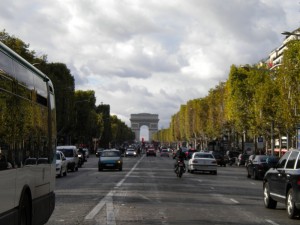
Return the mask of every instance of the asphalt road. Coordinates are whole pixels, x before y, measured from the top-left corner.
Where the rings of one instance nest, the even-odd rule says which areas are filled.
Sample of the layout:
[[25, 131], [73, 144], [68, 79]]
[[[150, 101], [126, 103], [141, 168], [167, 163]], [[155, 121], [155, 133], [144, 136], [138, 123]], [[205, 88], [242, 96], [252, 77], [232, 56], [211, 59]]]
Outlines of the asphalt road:
[[47, 225], [139, 225], [143, 224], [152, 225], [213, 225], [218, 224], [227, 225], [255, 225], [259, 224], [276, 225], [299, 224], [300, 220], [288, 220], [284, 205], [279, 203], [276, 210], [265, 209], [263, 202], [262, 181], [249, 179], [246, 176], [246, 171], [244, 167], [218, 167], [218, 175], [197, 173], [195, 174], [185, 173], [182, 178], [177, 178], [173, 170], [174, 160], [170, 158], [152, 157], [143, 156], [139, 158], [124, 158], [123, 171], [108, 171], [98, 172], [97, 165], [97, 158], [92, 155], [78, 172], [69, 172], [67, 177], [56, 178], [56, 207]]

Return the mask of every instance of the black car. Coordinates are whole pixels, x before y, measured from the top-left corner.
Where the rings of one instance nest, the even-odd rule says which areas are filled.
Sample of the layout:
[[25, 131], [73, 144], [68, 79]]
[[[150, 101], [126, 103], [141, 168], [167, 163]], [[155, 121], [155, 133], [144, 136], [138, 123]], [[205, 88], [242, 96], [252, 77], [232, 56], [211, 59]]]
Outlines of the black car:
[[264, 177], [263, 184], [264, 204], [266, 208], [275, 209], [278, 202], [285, 203], [287, 212], [289, 218], [294, 218], [300, 215], [300, 149], [293, 149], [285, 153], [280, 159], [277, 165], [267, 171]]
[[225, 160], [224, 154], [223, 154], [219, 152], [212, 152], [212, 153], [215, 158], [217, 162], [217, 165], [226, 167], [226, 158]]
[[278, 160], [277, 157], [273, 156], [263, 155], [251, 155], [249, 158], [246, 168], [247, 170], [247, 177], [250, 178], [252, 177], [254, 179], [263, 179], [264, 176], [267, 171], [276, 164], [277, 164]]

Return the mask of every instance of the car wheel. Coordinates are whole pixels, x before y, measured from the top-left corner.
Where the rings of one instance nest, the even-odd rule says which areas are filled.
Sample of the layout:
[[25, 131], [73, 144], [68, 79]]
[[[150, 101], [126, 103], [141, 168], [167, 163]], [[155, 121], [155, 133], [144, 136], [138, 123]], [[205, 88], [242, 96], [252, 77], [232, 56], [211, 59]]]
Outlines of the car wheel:
[[193, 175], [194, 171], [195, 170], [190, 170], [190, 174], [191, 172]]
[[122, 167], [121, 168], [120, 166], [119, 171], [122, 171]]
[[102, 171], [104, 169], [102, 167], [98, 166], [98, 171]]
[[286, 208], [288, 215], [289, 218], [292, 219], [299, 215], [299, 210], [296, 208], [294, 198], [294, 193], [292, 187], [288, 192], [286, 204]]
[[266, 182], [263, 189], [264, 191], [263, 190], [264, 194], [264, 203], [265, 207], [271, 209], [275, 209], [277, 205], [277, 201], [273, 200], [270, 195], [269, 186], [268, 182], [267, 184]]

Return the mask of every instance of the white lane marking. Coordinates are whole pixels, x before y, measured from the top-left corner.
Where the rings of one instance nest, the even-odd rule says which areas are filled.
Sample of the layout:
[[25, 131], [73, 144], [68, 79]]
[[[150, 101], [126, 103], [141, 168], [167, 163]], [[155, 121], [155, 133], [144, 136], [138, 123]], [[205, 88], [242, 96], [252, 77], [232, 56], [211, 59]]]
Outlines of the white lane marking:
[[239, 202], [232, 198], [229, 200], [235, 203], [238, 204]]
[[112, 196], [108, 197], [106, 204], [107, 220], [107, 225], [116, 225], [115, 216], [114, 212], [113, 201]]
[[[85, 220], [92, 220], [98, 214], [105, 204], [107, 204], [110, 206], [109, 209], [112, 209], [112, 211], [107, 210], [107, 214], [108, 214], [108, 212], [110, 217], [107, 217], [107, 218], [107, 222], [111, 222], [109, 221], [108, 220], [109, 219], [113, 220], [114, 217], [113, 209], [113, 202], [112, 198], [116, 190], [112, 190], [103, 198], [102, 198], [100, 202], [86, 215]], [[115, 187], [119, 187], [123, 184], [126, 179], [135, 169], [140, 162], [144, 157], [144, 154], [143, 157], [140, 158], [132, 168], [125, 176], [121, 181], [117, 183]], [[110, 224], [108, 225], [112, 225], [114, 224]]]
[[266, 218], [266, 222], [267, 222], [273, 225], [279, 225], [279, 224], [274, 222], [274, 221], [267, 219]]

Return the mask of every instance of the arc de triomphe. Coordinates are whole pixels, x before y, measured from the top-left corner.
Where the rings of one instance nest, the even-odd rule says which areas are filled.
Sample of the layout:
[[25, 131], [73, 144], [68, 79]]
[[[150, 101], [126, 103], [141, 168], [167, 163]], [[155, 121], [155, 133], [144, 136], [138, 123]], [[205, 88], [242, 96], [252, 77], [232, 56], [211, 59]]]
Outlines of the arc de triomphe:
[[130, 117], [131, 125], [131, 129], [134, 133], [135, 131], [135, 139], [136, 141], [140, 141], [140, 127], [144, 125], [148, 127], [149, 131], [149, 137], [148, 139], [150, 143], [152, 140], [152, 134], [158, 131], [158, 123], [159, 121], [158, 114], [141, 113], [139, 114], [131, 114]]

